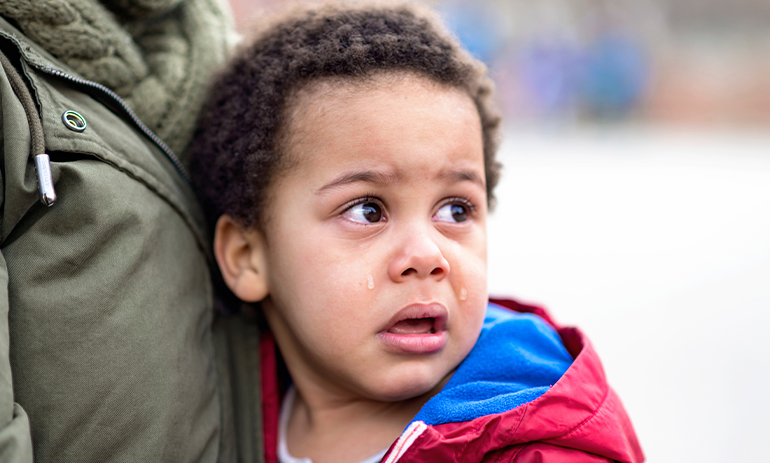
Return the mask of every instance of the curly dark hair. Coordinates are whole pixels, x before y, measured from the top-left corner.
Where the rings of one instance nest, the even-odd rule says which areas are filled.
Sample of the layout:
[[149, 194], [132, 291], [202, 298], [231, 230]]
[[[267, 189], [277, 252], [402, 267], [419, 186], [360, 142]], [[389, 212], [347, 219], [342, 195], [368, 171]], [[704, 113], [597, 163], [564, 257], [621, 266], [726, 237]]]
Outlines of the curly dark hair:
[[487, 75], [486, 67], [461, 48], [432, 13], [414, 5], [388, 6], [346, 6], [338, 4], [292, 12], [266, 29], [248, 46], [239, 52], [214, 82], [189, 151], [195, 187], [211, 227], [222, 214], [228, 214], [245, 227], [264, 225], [264, 208], [270, 183], [288, 164], [282, 153], [282, 130], [286, 127], [293, 95], [313, 82], [323, 79], [364, 80], [382, 73], [406, 72], [416, 74], [467, 93], [474, 101], [481, 119], [488, 203], [493, 204], [493, 190], [498, 181], [501, 166], [495, 158], [500, 117], [492, 103], [493, 84]]

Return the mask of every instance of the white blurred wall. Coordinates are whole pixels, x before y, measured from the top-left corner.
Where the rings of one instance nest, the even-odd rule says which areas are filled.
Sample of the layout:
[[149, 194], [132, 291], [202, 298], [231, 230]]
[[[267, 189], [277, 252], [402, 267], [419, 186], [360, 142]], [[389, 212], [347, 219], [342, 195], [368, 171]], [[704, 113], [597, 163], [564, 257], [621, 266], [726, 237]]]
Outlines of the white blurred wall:
[[609, 130], [509, 132], [500, 154], [506, 170], [498, 190], [498, 205], [489, 224], [490, 292], [545, 304], [560, 322], [580, 326], [593, 342], [603, 362], [609, 379], [624, 401], [649, 462], [697, 462], [768, 461], [763, 441], [770, 433], [770, 350], [767, 333], [770, 326], [770, 133], [708, 132], [673, 132], [628, 128]]

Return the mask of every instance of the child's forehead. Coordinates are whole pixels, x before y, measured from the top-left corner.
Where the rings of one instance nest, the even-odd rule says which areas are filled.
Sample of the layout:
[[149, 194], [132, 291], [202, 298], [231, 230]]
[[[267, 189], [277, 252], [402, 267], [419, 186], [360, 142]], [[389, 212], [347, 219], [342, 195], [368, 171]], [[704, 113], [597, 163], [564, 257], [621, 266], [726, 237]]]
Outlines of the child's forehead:
[[[420, 159], [432, 152], [443, 154], [432, 159], [444, 166], [467, 163], [463, 155], [467, 152], [478, 153], [473, 160], [483, 164], [483, 143], [480, 117], [472, 98], [460, 90], [438, 84], [422, 76], [402, 76], [370, 79], [362, 85], [346, 86], [340, 81], [324, 81], [299, 93], [288, 122], [284, 143], [284, 155], [292, 159], [295, 169], [347, 170], [356, 168], [380, 166], [382, 172], [392, 180], [398, 176], [407, 177], [393, 165], [418, 167]], [[406, 160], [403, 153], [410, 153]]]
[[368, 119], [370, 115], [383, 107], [394, 106], [395, 111], [405, 109], [418, 111], [427, 99], [436, 103], [444, 102], [444, 111], [468, 113], [475, 121], [480, 118], [478, 111], [472, 99], [468, 93], [458, 88], [437, 82], [429, 77], [413, 73], [399, 72], [397, 73], [380, 73], [362, 78], [326, 78], [307, 83], [294, 92], [287, 102], [283, 128], [284, 140], [291, 145], [301, 142], [309, 128], [322, 124], [336, 125], [351, 122], [355, 119]]
[[383, 70], [361, 76], [334, 76], [318, 78], [301, 83], [293, 90], [289, 92], [286, 102], [287, 112], [287, 122], [292, 122], [294, 117], [299, 116], [307, 107], [332, 104], [343, 104], [363, 94], [378, 92], [406, 93], [416, 88], [421, 88], [434, 91], [439, 90], [462, 93], [471, 98], [467, 92], [455, 87], [438, 81], [426, 75], [410, 70]]

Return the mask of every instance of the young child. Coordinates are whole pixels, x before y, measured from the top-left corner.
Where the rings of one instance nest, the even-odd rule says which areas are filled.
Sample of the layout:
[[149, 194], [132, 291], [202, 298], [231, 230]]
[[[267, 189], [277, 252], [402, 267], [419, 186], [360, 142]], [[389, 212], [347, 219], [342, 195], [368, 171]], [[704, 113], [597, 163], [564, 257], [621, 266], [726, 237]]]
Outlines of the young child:
[[277, 414], [277, 371], [263, 367], [266, 461], [327, 463], [469, 461], [643, 461], [642, 453], [620, 401], [606, 383], [598, 358], [585, 338], [575, 329], [558, 329], [541, 309], [506, 301], [488, 303], [486, 289], [486, 219], [500, 169], [495, 157], [498, 117], [490, 106], [492, 86], [483, 66], [458, 47], [432, 15], [415, 7], [330, 6], [294, 12], [265, 30], [252, 45], [242, 51], [218, 79], [191, 149], [197, 189], [214, 229], [214, 250], [225, 284], [240, 300], [259, 304], [269, 329], [263, 358], [270, 367], [273, 338], [292, 380]]

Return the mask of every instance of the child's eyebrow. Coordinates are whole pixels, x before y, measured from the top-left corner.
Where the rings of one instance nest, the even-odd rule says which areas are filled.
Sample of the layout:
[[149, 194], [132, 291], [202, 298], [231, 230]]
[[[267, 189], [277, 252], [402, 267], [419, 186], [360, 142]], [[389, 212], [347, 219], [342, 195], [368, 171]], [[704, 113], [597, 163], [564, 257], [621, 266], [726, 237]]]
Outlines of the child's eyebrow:
[[[365, 170], [359, 171], [345, 172], [330, 182], [322, 186], [314, 192], [316, 195], [321, 194], [330, 189], [340, 186], [353, 183], [360, 182], [382, 185], [396, 183], [403, 176], [398, 173], [385, 173], [377, 171]], [[485, 181], [475, 171], [463, 169], [457, 170], [447, 169], [439, 172], [437, 178], [444, 181], [455, 182], [470, 181], [485, 189]]]
[[368, 170], [358, 171], [347, 172], [342, 174], [330, 182], [324, 185], [314, 192], [316, 194], [320, 194], [330, 189], [340, 186], [352, 183], [361, 182], [376, 184], [385, 184], [397, 182], [401, 176], [397, 174], [392, 174]]
[[472, 170], [460, 169], [462, 170], [443, 170], [439, 173], [438, 178], [446, 181], [455, 182], [470, 181], [485, 189], [486, 188], [485, 181], [476, 171]]

